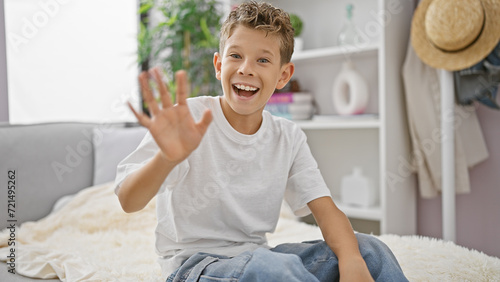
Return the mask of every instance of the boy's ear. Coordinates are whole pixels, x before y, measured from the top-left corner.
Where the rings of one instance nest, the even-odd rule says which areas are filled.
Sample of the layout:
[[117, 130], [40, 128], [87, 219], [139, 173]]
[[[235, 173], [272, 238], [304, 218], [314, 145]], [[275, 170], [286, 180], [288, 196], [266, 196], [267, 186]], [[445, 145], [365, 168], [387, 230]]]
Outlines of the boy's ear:
[[213, 62], [216, 75], [216, 78], [219, 80], [221, 80], [221, 69], [222, 59], [219, 53], [217, 52], [215, 52], [214, 55]]
[[295, 68], [293, 63], [291, 62], [289, 62], [281, 67], [281, 76], [279, 80], [278, 81], [276, 88], [278, 89], [282, 89], [289, 81], [292, 78], [294, 71]]

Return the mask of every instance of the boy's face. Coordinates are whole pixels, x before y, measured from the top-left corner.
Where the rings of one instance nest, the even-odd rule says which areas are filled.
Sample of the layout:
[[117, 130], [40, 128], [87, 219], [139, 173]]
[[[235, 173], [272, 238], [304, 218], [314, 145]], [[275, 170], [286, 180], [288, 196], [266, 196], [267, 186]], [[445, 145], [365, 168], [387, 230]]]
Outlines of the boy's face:
[[214, 65], [217, 79], [221, 80], [224, 95], [223, 102], [223, 106], [229, 106], [229, 110], [234, 114], [241, 116], [255, 116], [260, 121], [262, 111], [266, 103], [275, 90], [283, 88], [293, 75], [294, 67], [293, 63], [281, 64], [279, 39], [275, 36], [271, 35], [266, 35], [266, 31], [256, 30], [240, 25], [234, 29], [231, 36], [226, 40], [223, 54], [216, 53], [214, 56]]

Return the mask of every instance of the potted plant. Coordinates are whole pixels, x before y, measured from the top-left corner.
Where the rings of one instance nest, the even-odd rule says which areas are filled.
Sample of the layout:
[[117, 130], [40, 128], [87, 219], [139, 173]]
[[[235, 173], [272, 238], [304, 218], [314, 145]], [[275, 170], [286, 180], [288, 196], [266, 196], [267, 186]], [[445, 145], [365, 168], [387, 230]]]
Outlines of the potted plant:
[[292, 13], [291, 12], [290, 17], [291, 24], [294, 29], [294, 52], [299, 52], [304, 49], [303, 48], [303, 39], [299, 36], [302, 34], [303, 28], [303, 23], [302, 19], [296, 14]]
[[[171, 88], [175, 88], [174, 81], [174, 75], [177, 70], [184, 69], [188, 72], [191, 83], [191, 95], [217, 95], [221, 94], [220, 84], [216, 78], [213, 68], [213, 55], [218, 49], [219, 40], [217, 35], [220, 30], [222, 13], [216, 0], [140, 0], [140, 7], [141, 25], [138, 40], [138, 58], [141, 69], [145, 70], [152, 66], [161, 66], [165, 71]], [[151, 21], [153, 11], [155, 22]], [[176, 91], [171, 91], [173, 95]]]

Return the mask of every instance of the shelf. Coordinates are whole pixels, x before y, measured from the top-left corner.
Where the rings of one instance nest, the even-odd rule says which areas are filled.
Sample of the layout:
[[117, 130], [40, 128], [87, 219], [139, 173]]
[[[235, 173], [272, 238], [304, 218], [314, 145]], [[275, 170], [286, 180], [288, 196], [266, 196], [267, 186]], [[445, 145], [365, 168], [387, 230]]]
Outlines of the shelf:
[[380, 206], [368, 207], [367, 208], [361, 207], [356, 207], [342, 204], [339, 199], [334, 199], [335, 203], [340, 210], [345, 213], [347, 217], [367, 220], [371, 220], [378, 221], [382, 219], [382, 212]]
[[331, 47], [314, 49], [306, 50], [301, 51], [293, 54], [292, 58], [292, 62], [296, 63], [297, 62], [313, 59], [320, 59], [330, 57], [334, 58], [335, 57], [348, 56], [356, 54], [365, 54], [374, 53], [378, 51], [378, 45], [374, 43], [370, 43], [365, 46], [335, 46]]
[[304, 130], [313, 129], [355, 129], [376, 128], [380, 128], [380, 122], [377, 115], [366, 115], [346, 116], [331, 115], [327, 116], [314, 116], [312, 120], [298, 120], [294, 121]]

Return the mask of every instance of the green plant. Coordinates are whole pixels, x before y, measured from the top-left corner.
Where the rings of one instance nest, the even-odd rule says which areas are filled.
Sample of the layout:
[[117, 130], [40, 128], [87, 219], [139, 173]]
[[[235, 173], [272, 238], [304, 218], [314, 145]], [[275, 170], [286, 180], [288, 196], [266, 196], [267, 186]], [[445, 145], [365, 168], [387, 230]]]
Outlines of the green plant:
[[[165, 70], [169, 82], [173, 82], [175, 72], [184, 68], [188, 73], [191, 83], [191, 95], [219, 95], [221, 91], [220, 82], [216, 79], [213, 67], [213, 55], [218, 49], [219, 40], [218, 33], [220, 29], [222, 13], [216, 0], [141, 0], [140, 5], [141, 25], [138, 40], [138, 58], [142, 71], [152, 66], [160, 66]], [[149, 20], [151, 11], [157, 11], [159, 18], [154, 24]]]
[[294, 37], [298, 37], [301, 35], [303, 28], [303, 22], [301, 18], [296, 14], [290, 14], [290, 19], [292, 26], [294, 29]]

